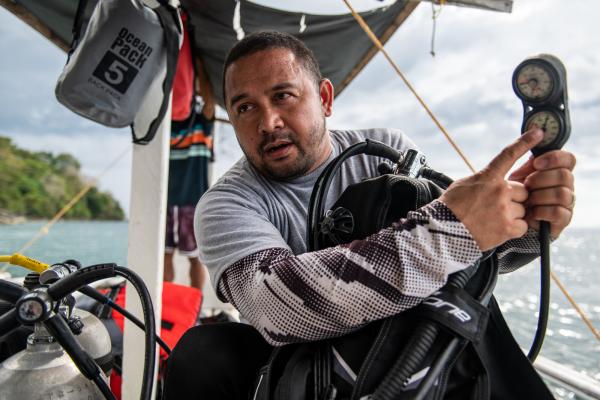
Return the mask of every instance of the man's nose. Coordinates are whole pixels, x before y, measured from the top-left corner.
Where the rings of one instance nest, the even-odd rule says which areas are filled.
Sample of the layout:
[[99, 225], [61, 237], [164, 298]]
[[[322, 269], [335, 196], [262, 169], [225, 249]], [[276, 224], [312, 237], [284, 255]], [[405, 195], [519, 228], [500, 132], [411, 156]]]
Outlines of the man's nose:
[[271, 133], [283, 128], [284, 124], [282, 117], [279, 111], [274, 107], [268, 106], [270, 107], [264, 107], [262, 111], [260, 120], [259, 127], [260, 132]]

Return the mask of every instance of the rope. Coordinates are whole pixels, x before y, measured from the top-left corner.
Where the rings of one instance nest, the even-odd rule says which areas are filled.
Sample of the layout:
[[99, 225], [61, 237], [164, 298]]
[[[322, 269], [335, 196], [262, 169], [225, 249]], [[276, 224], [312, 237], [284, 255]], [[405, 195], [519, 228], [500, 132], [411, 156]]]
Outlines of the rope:
[[[377, 37], [359, 14], [354, 9], [348, 0], [343, 0], [351, 12], [357, 22], [365, 32], [374, 44], [382, 53], [405, 84], [417, 99], [436, 125], [441, 131], [454, 149], [473, 173], [477, 172], [467, 158], [460, 149], [426, 104], [406, 78], [394, 61], [390, 57]], [[589, 318], [581, 308], [577, 304], [557, 276], [552, 271], [551, 277], [574, 308], [595, 337], [600, 341], [600, 334], [597, 329], [593, 326]], [[441, 6], [446, 0], [441, 0]]]
[[431, 2], [432, 12], [432, 29], [431, 46], [430, 53], [432, 57], [435, 57], [435, 40], [436, 34], [437, 20], [442, 11], [443, 8], [446, 2], [446, 0], [440, 0], [439, 3], [439, 9], [435, 10], [435, 2], [433, 1]]
[[378, 49], [379, 49], [408, 88], [413, 94], [439, 129], [442, 131], [447, 140], [473, 173], [477, 172], [445, 129], [437, 119], [424, 101], [419, 95], [395, 63], [388, 54], [379, 40], [369, 27], [364, 20], [354, 9], [349, 2], [349, 0], [343, 0], [350, 10], [356, 20]]
[[576, 310], [579, 315], [584, 322], [592, 333], [596, 338], [596, 339], [600, 341], [600, 331], [593, 326], [589, 318], [573, 298], [569, 293], [564, 285], [552, 270], [551, 272], [551, 277], [575, 310]]
[[[19, 249], [16, 253], [24, 253], [24, 251], [30, 247], [38, 240], [49, 232], [49, 229], [67, 213], [91, 188], [95, 187], [100, 178], [107, 172], [132, 149], [127, 148], [111, 161], [97, 177], [93, 179], [78, 192], [66, 205], [62, 207], [50, 221], [42, 227], [39, 230], [28, 242]], [[0, 272], [4, 272], [8, 268], [9, 264], [3, 263], [0, 267]]]

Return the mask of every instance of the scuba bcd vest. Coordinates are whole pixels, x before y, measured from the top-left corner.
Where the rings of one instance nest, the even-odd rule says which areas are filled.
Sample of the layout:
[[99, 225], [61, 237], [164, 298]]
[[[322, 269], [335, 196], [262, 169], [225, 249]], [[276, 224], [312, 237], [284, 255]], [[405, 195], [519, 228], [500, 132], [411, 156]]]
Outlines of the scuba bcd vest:
[[[498, 273], [497, 258], [492, 251], [474, 265], [451, 275], [446, 285], [414, 308], [389, 318], [372, 322], [349, 335], [316, 342], [286, 345], [275, 350], [266, 366], [261, 369], [254, 395], [257, 400], [337, 400], [447, 399], [458, 400], [513, 399], [549, 399], [553, 397], [512, 336], [492, 295]], [[376, 141], [368, 140], [348, 148], [327, 166], [315, 184], [308, 211], [308, 250], [312, 251], [366, 237], [395, 222], [438, 197], [451, 182], [449, 178], [426, 167], [424, 156], [412, 149], [401, 155], [397, 150]], [[347, 158], [363, 154], [386, 158], [394, 163], [394, 167], [384, 164], [379, 168], [382, 175], [347, 187], [329, 211], [324, 212], [325, 196], [336, 172]]]

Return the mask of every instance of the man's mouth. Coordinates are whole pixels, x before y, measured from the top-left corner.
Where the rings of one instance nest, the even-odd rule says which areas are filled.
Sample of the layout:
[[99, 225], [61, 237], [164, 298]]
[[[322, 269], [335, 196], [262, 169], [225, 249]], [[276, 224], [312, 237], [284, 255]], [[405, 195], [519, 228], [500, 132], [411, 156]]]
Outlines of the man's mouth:
[[287, 156], [293, 145], [293, 142], [286, 140], [277, 140], [277, 141], [270, 143], [263, 148], [263, 152], [266, 157], [272, 159], [279, 159]]

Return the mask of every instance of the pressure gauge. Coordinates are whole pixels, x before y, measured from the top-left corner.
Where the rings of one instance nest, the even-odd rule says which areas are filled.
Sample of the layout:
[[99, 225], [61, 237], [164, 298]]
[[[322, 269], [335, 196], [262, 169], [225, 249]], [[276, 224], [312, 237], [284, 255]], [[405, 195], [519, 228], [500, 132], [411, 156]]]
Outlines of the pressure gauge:
[[513, 74], [512, 83], [516, 95], [522, 100], [524, 112], [522, 127], [522, 132], [529, 130], [535, 125], [544, 131], [544, 139], [531, 151], [537, 156], [548, 151], [562, 148], [570, 134], [570, 123], [566, 79], [566, 69], [560, 60], [554, 56], [546, 54], [542, 54], [527, 59], [518, 65]]
[[518, 96], [532, 102], [539, 102], [548, 99], [554, 94], [555, 83], [557, 80], [553, 73], [546, 64], [531, 61], [526, 63], [521, 68], [517, 68], [513, 80], [515, 92], [518, 92]]
[[555, 142], [559, 137], [563, 128], [563, 124], [562, 117], [552, 110], [546, 110], [544, 111], [539, 111], [529, 116], [525, 122], [525, 129], [526, 131], [536, 126], [544, 131], [544, 137], [538, 146], [545, 147]]

